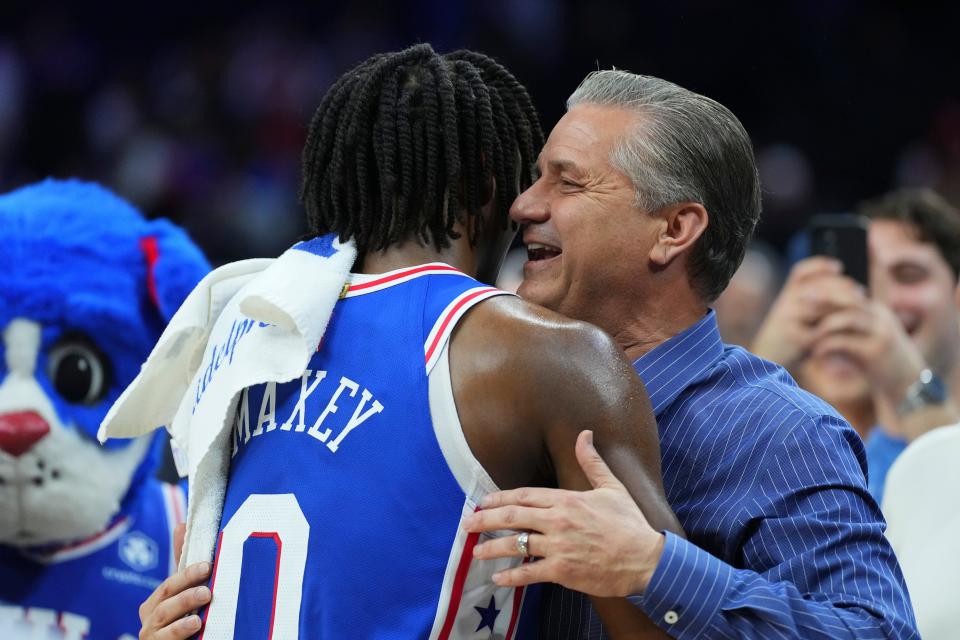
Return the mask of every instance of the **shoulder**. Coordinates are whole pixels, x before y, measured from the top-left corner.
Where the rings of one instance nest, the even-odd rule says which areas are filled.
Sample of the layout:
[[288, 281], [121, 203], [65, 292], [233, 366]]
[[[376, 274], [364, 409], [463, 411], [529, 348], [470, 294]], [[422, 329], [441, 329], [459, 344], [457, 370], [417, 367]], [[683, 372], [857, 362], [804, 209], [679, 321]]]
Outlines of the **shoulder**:
[[[524, 486], [536, 482], [557, 482], [564, 470], [576, 467], [573, 444], [580, 429], [592, 428], [600, 440], [616, 431], [632, 429], [640, 433], [643, 420], [654, 421], [639, 378], [613, 340], [596, 327], [567, 318], [514, 297], [497, 296], [477, 304], [461, 320], [454, 331], [449, 348], [449, 366], [452, 389], [462, 428], [477, 458], [500, 486]], [[517, 470], [537, 468], [536, 478], [518, 477]]]
[[960, 454], [960, 424], [936, 429], [914, 441], [892, 465], [886, 479], [883, 495], [882, 510], [889, 527], [887, 534], [905, 569], [918, 570], [918, 563], [922, 566], [929, 561], [930, 575], [943, 570], [942, 560], [946, 557], [955, 557], [958, 547], [956, 532], [960, 526], [960, 510], [947, 508], [947, 504], [956, 504], [956, 495], [960, 487], [960, 468], [955, 464]]
[[575, 385], [613, 384], [620, 376], [638, 379], [622, 351], [612, 338], [596, 326], [569, 318], [513, 296], [498, 296], [481, 302], [464, 320], [454, 335], [454, 348], [462, 354], [469, 353], [475, 365], [496, 369], [499, 375], [528, 383], [535, 380], [540, 387]]
[[901, 464], [923, 464], [927, 461], [954, 461], [960, 458], [960, 424], [954, 424], [934, 429], [913, 441], [907, 448], [901, 456]]
[[498, 296], [481, 302], [463, 320], [454, 333], [451, 348], [451, 368], [462, 376], [522, 407], [526, 418], [532, 419], [564, 412], [572, 419], [586, 412], [613, 409], [614, 405], [623, 405], [626, 395], [646, 397], [639, 379], [623, 352], [610, 336], [595, 326], [571, 319], [513, 296]]
[[823, 425], [848, 426], [846, 422], [832, 406], [813, 394], [799, 387], [787, 371], [779, 365], [761, 358], [743, 348], [727, 346], [723, 356], [708, 382], [724, 391], [713, 400], [736, 408], [736, 414], [747, 420], [746, 409], [756, 417], [758, 413], [766, 418], [760, 426], [765, 426], [770, 419], [776, 423], [771, 426], [781, 432], [785, 428], [819, 428]]
[[685, 389], [659, 417], [665, 465], [673, 464], [694, 469], [704, 466], [704, 455], [717, 474], [729, 473], [737, 477], [752, 474], [757, 482], [769, 469], [804, 457], [804, 448], [826, 454], [825, 465], [850, 471], [842, 475], [861, 475], [866, 463], [863, 445], [858, 435], [836, 411], [822, 400], [799, 387], [784, 369], [741, 348], [728, 346], [712, 368]]
[[[620, 349], [609, 335], [594, 325], [572, 319], [514, 296], [497, 296], [481, 302], [462, 323], [458, 331], [469, 335], [472, 342], [483, 342], [487, 347], [498, 343], [511, 350], [504, 357], [510, 357], [509, 353], [535, 352], [536, 360], [550, 359], [560, 357], [589, 359], [616, 356], [624, 360]], [[525, 358], [517, 357], [512, 359], [520, 360]]]

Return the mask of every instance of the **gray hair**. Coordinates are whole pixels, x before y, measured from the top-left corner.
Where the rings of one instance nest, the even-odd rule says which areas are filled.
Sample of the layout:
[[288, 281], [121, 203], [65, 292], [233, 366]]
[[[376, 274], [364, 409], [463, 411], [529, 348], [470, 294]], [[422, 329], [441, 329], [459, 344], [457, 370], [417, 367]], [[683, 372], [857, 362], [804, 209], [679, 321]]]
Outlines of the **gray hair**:
[[709, 214], [708, 227], [691, 251], [689, 269], [691, 283], [708, 303], [719, 296], [742, 261], [746, 246], [757, 224], [761, 208], [759, 180], [749, 137], [742, 125], [729, 109], [713, 100], [661, 79], [614, 69], [591, 72], [567, 100], [567, 110], [584, 103], [621, 108], [638, 114], [637, 123], [620, 138], [611, 155], [610, 162], [631, 179], [635, 188], [638, 207], [648, 213], [679, 202], [695, 202], [704, 206]]

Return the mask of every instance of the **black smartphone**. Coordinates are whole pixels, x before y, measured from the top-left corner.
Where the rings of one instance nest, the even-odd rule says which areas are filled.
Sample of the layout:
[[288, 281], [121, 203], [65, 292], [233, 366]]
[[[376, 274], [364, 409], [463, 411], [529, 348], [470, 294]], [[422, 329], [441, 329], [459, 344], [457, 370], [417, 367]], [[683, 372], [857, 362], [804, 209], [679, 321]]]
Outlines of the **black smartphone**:
[[868, 279], [867, 233], [869, 221], [865, 217], [853, 214], [820, 214], [811, 219], [809, 227], [811, 255], [829, 256], [842, 262], [844, 274], [867, 287]]

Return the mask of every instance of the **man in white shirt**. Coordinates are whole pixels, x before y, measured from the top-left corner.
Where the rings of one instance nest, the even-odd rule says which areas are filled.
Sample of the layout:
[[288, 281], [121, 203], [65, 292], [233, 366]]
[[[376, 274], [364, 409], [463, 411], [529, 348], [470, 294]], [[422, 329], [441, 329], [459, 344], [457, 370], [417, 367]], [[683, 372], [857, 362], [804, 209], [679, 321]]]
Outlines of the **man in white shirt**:
[[960, 497], [960, 424], [932, 430], [914, 441], [893, 464], [888, 474], [882, 510], [887, 518], [889, 527], [887, 535], [898, 557], [912, 600], [921, 637], [930, 640], [956, 638], [960, 622]]

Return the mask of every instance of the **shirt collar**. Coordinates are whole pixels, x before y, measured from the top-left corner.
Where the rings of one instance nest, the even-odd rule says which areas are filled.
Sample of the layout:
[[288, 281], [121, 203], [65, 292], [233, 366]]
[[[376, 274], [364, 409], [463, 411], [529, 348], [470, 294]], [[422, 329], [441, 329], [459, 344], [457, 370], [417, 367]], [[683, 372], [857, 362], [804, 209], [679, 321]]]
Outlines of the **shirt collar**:
[[724, 350], [714, 311], [710, 309], [705, 317], [693, 325], [673, 336], [636, 360], [633, 364], [647, 389], [655, 415], [659, 417], [662, 411], [672, 403], [680, 393], [698, 379], [720, 359]]

